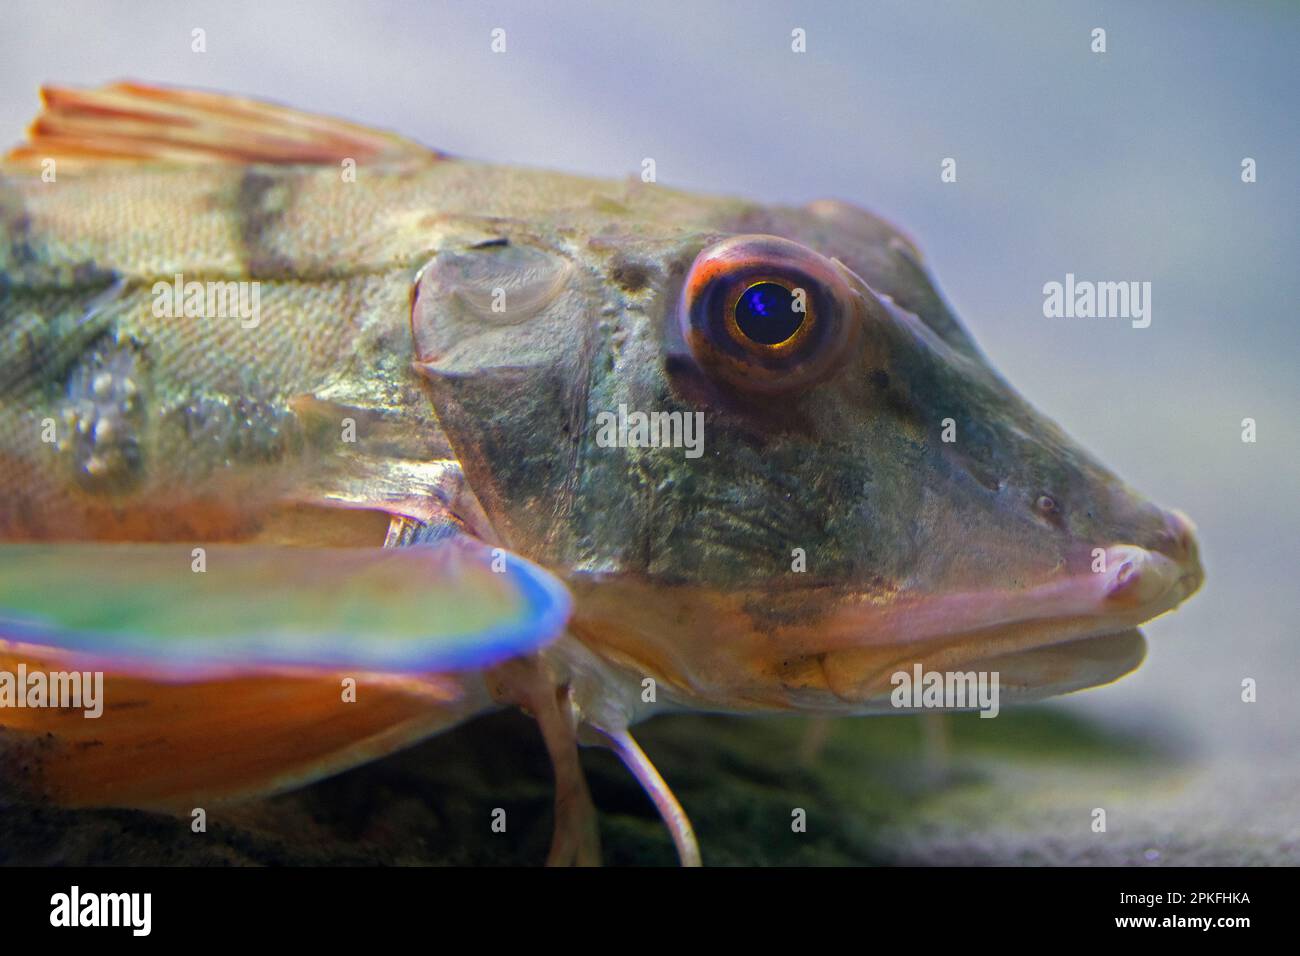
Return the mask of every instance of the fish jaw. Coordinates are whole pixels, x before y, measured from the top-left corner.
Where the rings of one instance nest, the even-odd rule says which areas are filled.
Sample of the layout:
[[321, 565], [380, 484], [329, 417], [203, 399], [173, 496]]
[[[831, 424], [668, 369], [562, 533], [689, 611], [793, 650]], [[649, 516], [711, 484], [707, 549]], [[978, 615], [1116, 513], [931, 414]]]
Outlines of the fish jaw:
[[[1008, 702], [1032, 700], [1109, 683], [1140, 665], [1146, 642], [1138, 626], [1177, 607], [1200, 587], [1204, 575], [1192, 526], [1179, 512], [1169, 512], [1170, 545], [1162, 552], [1130, 544], [1111, 545], [1089, 567], [1063, 571], [1031, 587], [926, 594], [906, 591], [890, 594], [812, 587], [728, 592], [622, 574], [574, 574], [567, 580], [577, 599], [572, 632], [628, 679], [621, 683], [640, 692], [650, 677], [668, 705], [686, 709], [743, 712], [899, 713], [890, 700], [891, 680], [900, 670], [996, 672]], [[653, 711], [632, 701], [627, 708], [641, 718]]]
[[[1182, 560], [1132, 545], [1113, 546], [1104, 552], [1104, 571], [1070, 574], [1026, 591], [949, 595], [890, 608], [885, 614], [865, 614], [845, 607], [825, 632], [834, 644], [842, 640], [846, 647], [828, 650], [820, 659], [827, 689], [843, 704], [857, 712], [878, 710], [887, 705], [894, 675], [915, 665], [931, 671], [979, 671], [999, 674], [1001, 686], [1019, 700], [1031, 700], [1111, 682], [1139, 665], [1145, 653], [1145, 641], [1137, 626], [1175, 609], [1201, 587], [1204, 577], [1189, 526], [1180, 516], [1172, 518], [1185, 526], [1188, 549]], [[1106, 650], [1097, 667], [1097, 648]], [[889, 637], [901, 633], [908, 635], [900, 642]]]
[[939, 595], [905, 597], [886, 608], [845, 606], [822, 619], [820, 630], [828, 651], [844, 647], [914, 644], [966, 634], [995, 633], [1007, 628], [1050, 623], [1054, 637], [1069, 639], [1076, 628], [1085, 633], [1134, 627], [1174, 608], [1198, 589], [1204, 579], [1193, 538], [1191, 548], [1182, 560], [1129, 543], [1104, 549], [1092, 569], [1063, 574], [1023, 590], [997, 589]]

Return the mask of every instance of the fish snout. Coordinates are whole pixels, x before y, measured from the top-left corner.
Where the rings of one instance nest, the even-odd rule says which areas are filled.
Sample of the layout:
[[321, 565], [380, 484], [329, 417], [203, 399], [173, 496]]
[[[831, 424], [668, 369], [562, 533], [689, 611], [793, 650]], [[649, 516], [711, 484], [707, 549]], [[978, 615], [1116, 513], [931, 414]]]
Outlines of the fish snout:
[[1201, 587], [1204, 580], [1204, 570], [1200, 560], [1200, 553], [1194, 525], [1188, 516], [1176, 509], [1166, 512], [1166, 522], [1169, 545], [1162, 552], [1177, 562], [1182, 571], [1180, 582], [1184, 589], [1184, 597], [1189, 596]]
[[1204, 579], [1194, 527], [1189, 518], [1179, 510], [1162, 512], [1163, 527], [1149, 541], [1149, 547], [1127, 544], [1117, 545], [1107, 549], [1105, 599], [1111, 605], [1137, 607], [1159, 605], [1171, 607], [1181, 602], [1199, 589]]
[[1199, 549], [1195, 534], [1195, 526], [1184, 513], [1176, 509], [1164, 512], [1165, 529], [1157, 536], [1158, 550], [1181, 565], [1196, 570], [1200, 575]]

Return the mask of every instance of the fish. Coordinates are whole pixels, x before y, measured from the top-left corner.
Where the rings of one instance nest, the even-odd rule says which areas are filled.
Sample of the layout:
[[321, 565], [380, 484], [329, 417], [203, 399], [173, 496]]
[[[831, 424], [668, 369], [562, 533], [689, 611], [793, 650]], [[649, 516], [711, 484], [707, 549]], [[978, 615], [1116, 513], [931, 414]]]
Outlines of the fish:
[[1009, 704], [1108, 684], [1139, 666], [1146, 651], [1141, 625], [1186, 601], [1204, 579], [1192, 521], [1143, 499], [1001, 378], [937, 288], [915, 241], [884, 219], [839, 198], [786, 206], [677, 190], [644, 177], [601, 179], [459, 159], [392, 133], [239, 96], [121, 83], [88, 90], [46, 86], [38, 119], [0, 168], [0, 672], [104, 673], [103, 716], [92, 721], [70, 708], [0, 708], [0, 760], [23, 799], [175, 811], [278, 793], [379, 757], [489, 710], [516, 706], [535, 718], [555, 771], [555, 817], [549, 864], [599, 863], [595, 810], [577, 756], [581, 745], [612, 749], [650, 796], [686, 865], [703, 859], [687, 814], [630, 730], [665, 713], [863, 715], [917, 712], [920, 698], [899, 699], [900, 675], [990, 675]]

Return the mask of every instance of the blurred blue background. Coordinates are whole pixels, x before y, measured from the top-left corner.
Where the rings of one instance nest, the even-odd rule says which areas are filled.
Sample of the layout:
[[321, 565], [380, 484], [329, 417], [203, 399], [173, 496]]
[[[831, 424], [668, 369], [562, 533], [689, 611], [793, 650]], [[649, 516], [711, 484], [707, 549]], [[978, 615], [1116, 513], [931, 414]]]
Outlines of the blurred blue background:
[[[1150, 656], [1137, 675], [1055, 705], [1167, 738], [1188, 749], [1198, 769], [1182, 786], [1228, 826], [1264, 826], [1270, 840], [1300, 837], [1300, 675], [1296, 416], [1300, 414], [1297, 159], [1296, 52], [1300, 47], [1300, 8], [1283, 2], [998, 3], [890, 2], [503, 3], [63, 2], [7, 3], [0, 43], [0, 131], [15, 143], [36, 109], [38, 83], [97, 84], [123, 77], [247, 93], [396, 130], [457, 155], [604, 176], [629, 176], [650, 155], [666, 185], [794, 203], [835, 195], [887, 216], [917, 239], [946, 295], [998, 367], [1019, 390], [1131, 483], [1163, 505], [1182, 507], [1199, 525], [1208, 585], [1186, 608], [1149, 626]], [[1121, 320], [1044, 319], [1042, 285], [1069, 272], [1081, 278], [1151, 281], [1153, 322], [1144, 330]], [[1244, 677], [1259, 681], [1259, 703], [1239, 701]], [[1239, 440], [1244, 416], [1258, 420], [1258, 444]], [[489, 52], [490, 30], [507, 30], [507, 54]], [[942, 158], [957, 159], [958, 182], [940, 183]], [[1106, 28], [1108, 53], [1090, 52], [1092, 28]], [[1258, 183], [1239, 179], [1243, 156], [1258, 161]], [[807, 30], [807, 53], [791, 53], [790, 32]], [[207, 52], [190, 51], [194, 27], [206, 30]]]

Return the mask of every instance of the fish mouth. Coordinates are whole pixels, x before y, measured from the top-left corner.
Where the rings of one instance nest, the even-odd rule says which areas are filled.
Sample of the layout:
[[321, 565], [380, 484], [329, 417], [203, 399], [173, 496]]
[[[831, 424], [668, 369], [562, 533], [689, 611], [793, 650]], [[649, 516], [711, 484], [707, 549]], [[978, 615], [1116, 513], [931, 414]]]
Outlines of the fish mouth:
[[649, 674], [677, 706], [741, 712], [819, 712], [845, 715], [901, 712], [891, 699], [892, 676], [916, 668], [942, 672], [997, 671], [1001, 692], [1008, 701], [1027, 701], [1107, 683], [1138, 667], [1145, 655], [1145, 639], [1137, 626], [1176, 607], [1200, 586], [1203, 577], [1189, 523], [1179, 518], [1175, 539], [1157, 551], [1127, 543], [1088, 553], [1089, 562], [1055, 570], [1028, 587], [1008, 573], [1000, 585], [929, 591], [916, 587], [890, 592], [819, 588], [728, 591], [695, 585], [665, 585], [641, 576], [581, 572], [565, 578], [577, 596], [573, 635], [615, 668], [639, 681]]
[[1125, 543], [1107, 548], [1096, 562], [1097, 571], [1076, 572], [1024, 590], [997, 590], [901, 599], [885, 608], [841, 607], [824, 633], [828, 638], [820, 661], [826, 687], [841, 707], [849, 705], [854, 712], [897, 712], [889, 698], [896, 674], [920, 668], [925, 671], [997, 673], [1002, 693], [1017, 701], [1031, 700], [1108, 683], [1137, 667], [1145, 655], [1145, 639], [1137, 626], [1175, 608], [1199, 588], [1204, 576], [1193, 546], [1177, 558]]

